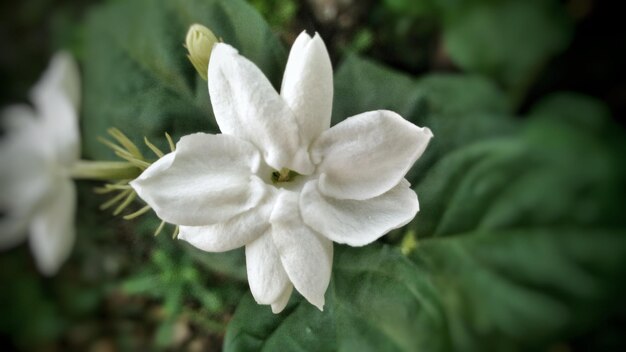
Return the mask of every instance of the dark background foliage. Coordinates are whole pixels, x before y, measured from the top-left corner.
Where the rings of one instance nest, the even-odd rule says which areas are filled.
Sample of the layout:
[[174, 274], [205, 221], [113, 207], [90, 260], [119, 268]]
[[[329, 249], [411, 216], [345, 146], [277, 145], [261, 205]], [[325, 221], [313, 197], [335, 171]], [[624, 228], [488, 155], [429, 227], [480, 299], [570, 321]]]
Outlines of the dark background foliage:
[[616, 2], [585, 0], [550, 1], [532, 0], [420, 0], [343, 1], [333, 0], [248, 0], [269, 25], [240, 1], [180, 0], [158, 3], [151, 1], [99, 1], [37, 0], [0, 3], [0, 105], [27, 101], [27, 91], [45, 67], [50, 54], [60, 47], [70, 49], [80, 60], [85, 91], [82, 128], [85, 158], [113, 159], [111, 152], [95, 140], [110, 126], [119, 127], [138, 144], [145, 135], [163, 148], [165, 130], [177, 137], [195, 131], [216, 131], [204, 82], [197, 77], [181, 46], [186, 28], [192, 21], [206, 24], [260, 66], [275, 85], [279, 84], [289, 45], [301, 30], [318, 31], [327, 43], [335, 66], [335, 95], [333, 124], [362, 111], [384, 108], [396, 110], [414, 123], [431, 127], [437, 136], [427, 152], [408, 176], [419, 195], [422, 210], [413, 223], [360, 250], [337, 246], [326, 311], [321, 314], [295, 294], [285, 313], [276, 316], [254, 303], [247, 289], [242, 251], [207, 255], [163, 234], [151, 236], [158, 222], [151, 215], [129, 223], [97, 209], [104, 200], [90, 192], [96, 183], [80, 182], [77, 245], [70, 260], [55, 278], [43, 278], [35, 271], [27, 244], [0, 254], [0, 344], [3, 350], [65, 351], [162, 350], [260, 350], [589, 351], [626, 350], [624, 337], [625, 312], [626, 238], [623, 208], [625, 178], [623, 119], [626, 108], [626, 47]]

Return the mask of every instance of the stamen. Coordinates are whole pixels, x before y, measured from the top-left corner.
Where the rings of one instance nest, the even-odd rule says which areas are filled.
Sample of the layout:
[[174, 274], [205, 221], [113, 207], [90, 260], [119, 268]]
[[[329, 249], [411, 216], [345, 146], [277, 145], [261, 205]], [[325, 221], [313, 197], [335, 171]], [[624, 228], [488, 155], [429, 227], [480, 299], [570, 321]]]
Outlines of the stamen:
[[143, 159], [142, 154], [136, 145], [122, 132], [116, 128], [110, 128], [106, 131], [133, 156], [139, 159]]
[[149, 141], [147, 137], [144, 137], [144, 141], [146, 145], [150, 148], [157, 157], [160, 158], [164, 156], [164, 153], [157, 147]]
[[159, 235], [159, 234], [162, 230], [164, 228], [165, 222], [166, 221], [161, 221], [160, 225], [159, 225], [154, 234], [155, 237]]
[[131, 153], [125, 149], [106, 139], [102, 137], [97, 137], [97, 140], [107, 146], [113, 150], [117, 153], [120, 152], [118, 153], [126, 154], [132, 157]]
[[168, 142], [171, 152], [174, 152], [175, 150], [175, 144], [172, 139], [170, 135], [166, 132], [165, 131], [165, 136]]
[[278, 180], [278, 182], [285, 182], [289, 181], [290, 175], [290, 170], [286, 168], [282, 168], [279, 173]]
[[151, 165], [147, 162], [142, 160], [137, 159], [129, 155], [128, 152], [121, 153], [116, 151], [115, 154], [119, 157], [129, 162], [142, 170], [144, 170]]
[[105, 210], [109, 208], [120, 201], [130, 193], [133, 191], [130, 189], [128, 189], [121, 192], [100, 206], [100, 210]]
[[295, 177], [299, 175], [298, 173], [294, 171], [287, 168], [283, 168], [279, 171], [276, 171], [272, 172], [271, 177], [272, 183], [277, 183], [288, 182], [292, 181]]
[[135, 212], [124, 216], [123, 219], [128, 220], [130, 220], [138, 217], [146, 213], [150, 210], [151, 210], [150, 206], [147, 205]]
[[114, 217], [120, 214], [128, 205], [130, 205], [137, 195], [134, 191], [131, 191], [128, 195], [126, 199], [117, 207], [113, 213]]

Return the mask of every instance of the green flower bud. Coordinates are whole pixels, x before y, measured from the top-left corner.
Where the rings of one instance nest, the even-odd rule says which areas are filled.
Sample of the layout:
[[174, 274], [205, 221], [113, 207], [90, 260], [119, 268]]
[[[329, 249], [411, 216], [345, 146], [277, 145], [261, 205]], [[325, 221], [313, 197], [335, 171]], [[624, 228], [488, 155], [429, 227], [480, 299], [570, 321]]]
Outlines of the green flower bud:
[[218, 42], [218, 40], [211, 30], [204, 26], [199, 24], [193, 24], [189, 29], [186, 36], [185, 45], [189, 53], [188, 57], [196, 70], [204, 80], [207, 80], [207, 73], [210, 56], [213, 45]]

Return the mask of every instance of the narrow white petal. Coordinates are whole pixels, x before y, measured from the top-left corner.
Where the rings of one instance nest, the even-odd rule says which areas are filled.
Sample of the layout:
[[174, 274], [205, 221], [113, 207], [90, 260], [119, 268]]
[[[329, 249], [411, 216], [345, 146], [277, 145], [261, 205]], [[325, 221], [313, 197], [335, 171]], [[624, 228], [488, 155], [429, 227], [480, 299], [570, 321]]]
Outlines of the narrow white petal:
[[138, 178], [130, 183], [137, 193], [157, 214], [164, 221], [179, 225], [202, 226], [224, 222], [256, 206], [264, 196], [266, 184], [253, 174], [259, 167], [259, 153], [253, 145], [232, 136], [197, 133], [184, 137], [178, 142], [176, 151], [167, 155], [144, 171]]
[[330, 281], [332, 267], [333, 247], [332, 241], [318, 234], [304, 224], [301, 218], [298, 205], [298, 194], [284, 190], [279, 195], [270, 219], [272, 227], [272, 236], [286, 272], [295, 288], [311, 303], [323, 311], [325, 293]]
[[205, 226], [181, 226], [178, 238], [186, 241], [199, 249], [210, 252], [221, 252], [231, 250], [245, 245], [255, 240], [266, 232], [269, 228], [269, 217], [274, 204], [274, 198], [268, 195], [259, 205], [230, 219], [230, 220], [213, 225]]
[[[36, 153], [44, 155], [49, 148], [49, 146], [42, 143], [42, 138], [45, 138], [46, 131], [39, 116], [30, 106], [21, 104], [11, 105], [2, 109], [0, 113], [0, 125], [4, 133], [0, 138], [0, 146], [4, 149], [18, 148], [22, 150], [27, 150], [31, 153]], [[14, 156], [16, 159], [22, 156]]]
[[228, 45], [220, 43], [213, 47], [208, 72], [208, 82], [211, 101], [217, 122], [222, 133], [232, 135], [251, 142], [261, 150], [264, 158], [269, 165], [278, 170], [284, 167], [294, 170], [302, 174], [310, 174], [313, 170], [307, 151], [307, 146], [302, 143], [299, 136], [298, 126], [292, 112], [258, 67], [238, 53], [235, 49]]
[[45, 130], [45, 136], [59, 163], [68, 166], [80, 157], [80, 139], [78, 125], [78, 114], [80, 95], [80, 83], [77, 64], [69, 53], [60, 52], [53, 57], [49, 66], [40, 79], [32, 89], [31, 96]]
[[70, 102], [74, 110], [79, 110], [80, 106], [81, 92], [80, 77], [78, 65], [70, 53], [62, 51], [56, 53], [52, 58], [48, 67], [38, 82], [34, 86], [31, 92], [31, 97], [36, 104], [40, 99], [49, 100], [45, 96], [50, 93], [59, 94], [66, 97]]
[[422, 154], [433, 135], [428, 128], [420, 128], [405, 120], [399, 115], [390, 111], [381, 110], [363, 113], [347, 119], [324, 132], [314, 144], [311, 152], [313, 161], [318, 164], [319, 182], [319, 189], [323, 194], [340, 199], [353, 199], [360, 200], [372, 198], [385, 193], [400, 182], [413, 164]]
[[51, 188], [53, 168], [51, 164], [49, 149], [45, 143], [41, 143], [43, 130], [39, 120], [34, 116], [34, 112], [30, 107], [23, 105], [15, 105], [3, 109], [0, 113], [0, 123], [5, 134], [0, 139], [0, 203], [0, 249], [7, 248], [17, 245], [26, 237], [28, 225], [37, 206], [48, 194]]
[[70, 167], [80, 156], [80, 141], [77, 112], [72, 107], [69, 99], [59, 94], [53, 94], [51, 93], [45, 96], [50, 100], [36, 106], [46, 132], [43, 140], [51, 147], [50, 151], [54, 153], [57, 164], [67, 167]]
[[318, 33], [312, 39], [304, 30], [296, 40], [291, 49], [283, 78], [281, 89], [281, 95], [295, 115], [304, 145], [308, 146], [324, 131], [330, 127], [333, 95], [333, 82], [331, 61], [325, 45]]
[[343, 200], [325, 196], [318, 191], [316, 181], [310, 181], [304, 186], [300, 198], [300, 209], [304, 222], [316, 231], [322, 234], [334, 242], [347, 244], [351, 246], [361, 246], [369, 244], [393, 229], [403, 226], [412, 220], [418, 211], [419, 207], [417, 196], [413, 190], [408, 186], [408, 182], [402, 182], [387, 192], [379, 196], [365, 200]]
[[288, 276], [285, 272], [271, 234], [269, 228], [268, 231], [254, 241], [246, 245], [245, 249], [247, 273], [249, 283], [252, 294], [258, 304], [270, 304], [279, 301], [286, 288], [290, 285]]
[[73, 181], [69, 180], [62, 180], [57, 186], [55, 194], [46, 202], [44, 207], [33, 218], [30, 228], [30, 235], [29, 242], [39, 271], [45, 275], [52, 275], [56, 273], [61, 265], [69, 256], [75, 240], [75, 233], [74, 218], [76, 202], [76, 193]]
[[284, 290], [282, 294], [280, 296], [275, 302], [271, 304], [271, 308], [273, 313], [276, 314], [280, 313], [285, 308], [289, 301], [291, 294], [293, 290], [293, 285], [290, 283]]

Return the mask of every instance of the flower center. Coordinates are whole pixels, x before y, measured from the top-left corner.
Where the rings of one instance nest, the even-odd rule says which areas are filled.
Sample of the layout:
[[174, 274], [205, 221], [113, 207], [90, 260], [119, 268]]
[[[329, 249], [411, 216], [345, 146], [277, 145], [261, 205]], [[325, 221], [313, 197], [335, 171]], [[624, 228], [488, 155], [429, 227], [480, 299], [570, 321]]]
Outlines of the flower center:
[[271, 179], [273, 184], [280, 183], [289, 182], [295, 179], [299, 175], [297, 172], [290, 170], [287, 168], [283, 168], [279, 171], [273, 171], [271, 174]]

